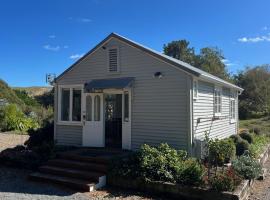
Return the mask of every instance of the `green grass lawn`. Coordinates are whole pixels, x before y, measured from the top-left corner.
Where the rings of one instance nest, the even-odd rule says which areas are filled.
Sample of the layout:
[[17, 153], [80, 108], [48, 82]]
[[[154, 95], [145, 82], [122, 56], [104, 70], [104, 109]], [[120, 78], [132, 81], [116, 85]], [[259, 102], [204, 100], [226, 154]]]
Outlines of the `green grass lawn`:
[[244, 129], [242, 128], [249, 129], [251, 133], [252, 131], [253, 133], [254, 128], [259, 128], [263, 134], [265, 134], [270, 135], [270, 117], [263, 117], [265, 118], [254, 119], [244, 120], [240, 120], [239, 127], [240, 125], [240, 129]]

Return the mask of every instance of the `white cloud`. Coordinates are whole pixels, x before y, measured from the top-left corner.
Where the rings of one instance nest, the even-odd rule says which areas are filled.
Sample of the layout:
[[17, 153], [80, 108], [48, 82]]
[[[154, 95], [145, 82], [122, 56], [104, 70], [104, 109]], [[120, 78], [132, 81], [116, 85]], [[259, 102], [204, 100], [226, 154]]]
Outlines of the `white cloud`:
[[80, 23], [88, 23], [92, 22], [92, 19], [83, 17], [77, 18], [71, 17], [67, 18], [71, 21], [79, 22]]
[[236, 62], [231, 62], [230, 60], [226, 59], [222, 59], [222, 61], [225, 65], [229, 67], [230, 66], [235, 66], [239, 64]]
[[68, 45], [64, 45], [63, 48], [66, 49], [70, 47]]
[[267, 35], [266, 35], [255, 37], [243, 37], [238, 39], [239, 42], [246, 43], [252, 43], [261, 42], [265, 41], [270, 42], [270, 33]]
[[59, 45], [55, 46], [52, 46], [48, 44], [46, 45], [44, 45], [43, 48], [50, 51], [55, 51], [55, 52], [60, 50], [60, 46]]
[[57, 37], [54, 35], [51, 35], [47, 36], [51, 39], [53, 39]]
[[71, 59], [78, 59], [82, 57], [83, 57], [84, 54], [74, 54], [69, 57]]
[[270, 29], [268, 28], [270, 27], [265, 26], [261, 29], [265, 31]]
[[78, 21], [83, 23], [87, 23], [92, 22], [92, 20], [88, 18], [78, 18]]

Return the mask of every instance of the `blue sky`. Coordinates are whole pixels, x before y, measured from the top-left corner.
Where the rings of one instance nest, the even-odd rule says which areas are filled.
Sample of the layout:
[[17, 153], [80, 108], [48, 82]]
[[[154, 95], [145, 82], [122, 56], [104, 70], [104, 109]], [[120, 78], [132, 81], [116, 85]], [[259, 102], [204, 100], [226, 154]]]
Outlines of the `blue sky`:
[[236, 72], [248, 65], [257, 65], [270, 63], [270, 19], [269, 15], [270, 1], [266, 0], [253, 1], [249, 0], [206, 0], [202, 1], [194, 0], [168, 0], [164, 1], [154, 0], [65, 0], [1, 0], [0, 5], [0, 77], [6, 81], [12, 86], [40, 86], [45, 85], [45, 73], [54, 73], [58, 75], [110, 33], [115, 32], [161, 52], [164, 44], [172, 40], [186, 39], [198, 50], [203, 47], [210, 46], [216, 46], [222, 49], [226, 58], [225, 62], [231, 72]]

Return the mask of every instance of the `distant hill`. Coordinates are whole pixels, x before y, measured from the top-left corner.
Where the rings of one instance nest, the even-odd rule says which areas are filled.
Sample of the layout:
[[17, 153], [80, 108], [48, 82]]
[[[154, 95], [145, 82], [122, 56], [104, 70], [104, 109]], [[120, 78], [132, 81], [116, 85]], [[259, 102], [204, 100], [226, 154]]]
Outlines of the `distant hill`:
[[0, 99], [1, 99], [7, 100], [8, 103], [14, 103], [20, 106], [21, 107], [25, 106], [24, 105], [24, 102], [18, 97], [12, 88], [10, 88], [6, 82], [0, 79]]
[[46, 93], [51, 91], [52, 89], [52, 87], [45, 87], [33, 86], [31, 87], [13, 87], [13, 89], [26, 91], [27, 92], [29, 96], [33, 97], [40, 96]]

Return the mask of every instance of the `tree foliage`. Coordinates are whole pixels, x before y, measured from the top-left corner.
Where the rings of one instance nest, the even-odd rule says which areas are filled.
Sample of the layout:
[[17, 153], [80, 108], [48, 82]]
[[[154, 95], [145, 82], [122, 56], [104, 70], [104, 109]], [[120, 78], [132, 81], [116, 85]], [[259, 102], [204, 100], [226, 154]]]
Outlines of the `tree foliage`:
[[240, 102], [239, 103], [239, 112], [240, 118], [245, 119], [253, 116], [255, 113], [261, 115], [270, 115], [270, 65], [263, 65], [261, 66], [257, 66], [253, 68], [247, 68], [235, 76], [235, 80], [236, 84], [245, 89], [239, 97]]
[[190, 64], [193, 66], [203, 70], [211, 74], [227, 80], [231, 81], [230, 76], [227, 69], [225, 64], [222, 61], [224, 58], [222, 51], [216, 47], [206, 47], [201, 49], [199, 54], [196, 54], [194, 48], [189, 46], [189, 42], [185, 40], [179, 40], [177, 41], [173, 41], [167, 44], [163, 47], [164, 54], [185, 62]]

